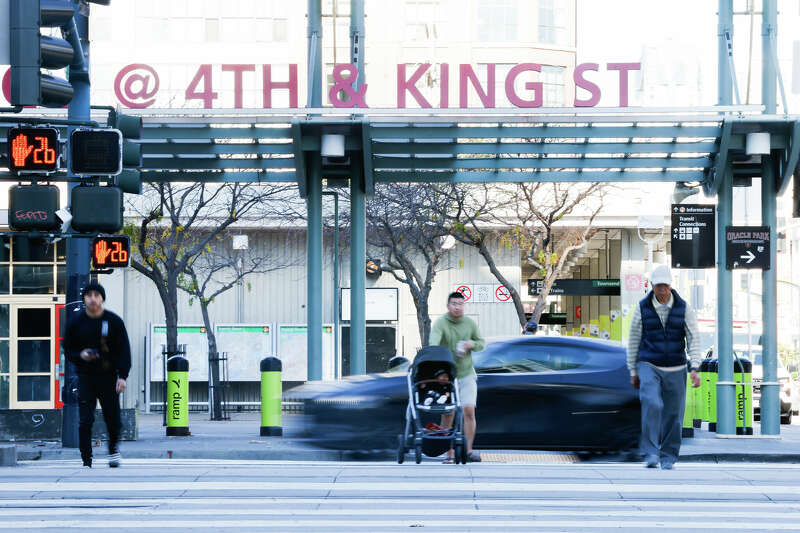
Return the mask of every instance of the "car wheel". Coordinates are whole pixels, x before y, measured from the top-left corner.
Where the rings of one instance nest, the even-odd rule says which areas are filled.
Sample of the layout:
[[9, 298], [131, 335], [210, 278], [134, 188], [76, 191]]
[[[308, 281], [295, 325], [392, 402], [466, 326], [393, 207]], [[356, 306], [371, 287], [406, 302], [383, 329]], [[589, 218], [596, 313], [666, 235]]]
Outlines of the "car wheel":
[[405, 457], [406, 450], [405, 449], [405, 440], [404, 436], [399, 434], [398, 437], [397, 460], [398, 464], [403, 464]]

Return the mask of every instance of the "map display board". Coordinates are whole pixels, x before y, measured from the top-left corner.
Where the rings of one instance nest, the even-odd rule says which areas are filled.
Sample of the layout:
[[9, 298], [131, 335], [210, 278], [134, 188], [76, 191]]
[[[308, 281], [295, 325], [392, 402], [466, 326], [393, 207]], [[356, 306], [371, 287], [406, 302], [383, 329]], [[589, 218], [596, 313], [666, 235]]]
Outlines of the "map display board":
[[[199, 325], [178, 325], [178, 345], [186, 345], [186, 352], [185, 356], [189, 362], [189, 381], [208, 381], [208, 344], [205, 326]], [[149, 365], [150, 381], [164, 381], [164, 364], [162, 351], [166, 345], [166, 326], [162, 324], [151, 324], [149, 344], [150, 350]]]
[[[276, 356], [282, 361], [282, 381], [306, 381], [308, 377], [307, 358], [307, 324], [279, 324], [277, 334], [277, 351]], [[324, 323], [322, 335], [322, 363], [323, 379], [333, 379], [334, 338], [332, 325]]]
[[260, 362], [264, 357], [275, 355], [274, 345], [273, 324], [215, 324], [215, 335], [217, 343], [217, 349], [219, 353], [226, 352], [228, 360], [228, 381], [260, 381]]

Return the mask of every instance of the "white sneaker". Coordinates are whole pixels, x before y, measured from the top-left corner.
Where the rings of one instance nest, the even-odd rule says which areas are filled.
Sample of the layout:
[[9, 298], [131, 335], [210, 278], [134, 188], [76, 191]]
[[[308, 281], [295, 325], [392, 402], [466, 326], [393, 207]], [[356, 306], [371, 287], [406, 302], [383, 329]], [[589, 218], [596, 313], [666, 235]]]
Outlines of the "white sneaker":
[[108, 455], [108, 463], [110, 468], [116, 468], [120, 466], [121, 462], [121, 454], [118, 452], [116, 452]]

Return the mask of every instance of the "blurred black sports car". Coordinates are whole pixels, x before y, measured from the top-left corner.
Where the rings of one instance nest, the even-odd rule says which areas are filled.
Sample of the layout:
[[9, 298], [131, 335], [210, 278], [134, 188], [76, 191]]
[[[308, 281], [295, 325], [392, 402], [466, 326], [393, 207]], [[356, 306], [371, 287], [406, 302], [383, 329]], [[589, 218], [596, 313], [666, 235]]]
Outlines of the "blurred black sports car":
[[[478, 378], [477, 433], [474, 447], [479, 448], [578, 450], [615, 450], [635, 447], [638, 442], [640, 427], [640, 407], [637, 392], [631, 387], [623, 347], [614, 342], [575, 337], [524, 336], [489, 343], [484, 351], [473, 355]], [[317, 445], [329, 448], [347, 450], [390, 449], [396, 447], [397, 434], [401, 433], [408, 396], [405, 367], [400, 366], [387, 373], [348, 377], [338, 382], [315, 382], [287, 391], [287, 396], [303, 399], [307, 423], [306, 436]]]

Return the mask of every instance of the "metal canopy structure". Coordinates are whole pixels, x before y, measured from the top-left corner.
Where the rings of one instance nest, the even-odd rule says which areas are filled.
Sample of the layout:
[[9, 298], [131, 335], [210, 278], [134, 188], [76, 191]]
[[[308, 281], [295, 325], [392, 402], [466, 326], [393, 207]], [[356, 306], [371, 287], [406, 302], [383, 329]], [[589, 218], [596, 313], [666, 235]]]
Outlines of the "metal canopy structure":
[[[322, 176], [326, 178], [350, 178], [353, 157], [363, 164], [366, 194], [373, 193], [375, 183], [410, 182], [458, 182], [467, 183], [551, 181], [597, 182], [686, 182], [702, 185], [707, 195], [717, 194], [725, 164], [732, 163], [734, 178], [760, 176], [761, 162], [745, 154], [745, 136], [752, 132], [770, 132], [771, 147], [779, 165], [777, 191], [783, 193], [797, 167], [800, 153], [800, 116], [761, 115], [762, 106], [720, 106], [684, 109], [609, 108], [565, 113], [563, 109], [531, 111], [501, 109], [423, 110], [359, 110], [360, 114], [329, 108], [261, 112], [230, 110], [193, 115], [166, 110], [140, 111], [144, 119], [142, 180], [150, 182], [179, 181], [228, 182], [296, 182], [304, 198], [308, 180], [308, 155], [320, 152], [322, 134], [343, 133], [347, 156], [339, 161], [323, 157]], [[25, 120], [25, 115], [16, 115], [13, 122], [0, 123], [0, 153], [7, 153], [4, 130]], [[52, 179], [66, 179], [66, 174], [55, 174]], [[14, 178], [5, 171], [0, 176]]]
[[145, 116], [143, 180], [150, 181], [192, 181], [297, 182], [303, 197], [308, 186], [307, 155], [319, 152], [323, 133], [343, 133], [347, 157], [342, 160], [322, 159], [323, 178], [350, 178], [353, 158], [363, 164], [366, 194], [373, 192], [375, 183], [410, 182], [458, 182], [471, 183], [543, 181], [608, 182], [692, 182], [703, 185], [707, 193], [714, 194], [719, 189], [721, 171], [729, 161], [734, 164], [734, 175], [759, 175], [760, 164], [744, 154], [746, 133], [757, 131], [771, 132], [773, 150], [779, 151], [782, 170], [778, 189], [783, 191], [797, 164], [800, 127], [798, 117], [760, 115], [761, 106], [682, 109], [609, 109], [565, 114], [562, 110], [508, 114], [508, 110], [459, 110], [430, 112], [410, 110], [363, 110], [360, 116], [348, 116], [331, 109], [306, 109], [301, 112], [233, 115], [223, 113], [203, 117]]

